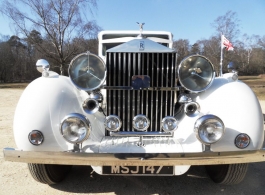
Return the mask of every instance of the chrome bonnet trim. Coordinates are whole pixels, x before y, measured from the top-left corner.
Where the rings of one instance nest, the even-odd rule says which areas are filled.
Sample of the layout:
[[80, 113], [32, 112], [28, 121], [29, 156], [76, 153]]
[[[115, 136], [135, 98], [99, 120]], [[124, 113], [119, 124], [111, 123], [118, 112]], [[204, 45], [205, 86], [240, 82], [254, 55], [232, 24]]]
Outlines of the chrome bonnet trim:
[[249, 151], [219, 152], [188, 153], [115, 153], [117, 154], [109, 153], [92, 153], [70, 152], [29, 151], [24, 151], [16, 150], [13, 148], [5, 148], [3, 151], [5, 160], [8, 161], [18, 162], [47, 164], [82, 165], [102, 166], [107, 165], [112, 166], [116, 165], [127, 166], [136, 166], [140, 165], [145, 166], [149, 165], [152, 166], [158, 165], [162, 166], [179, 165], [199, 165], [222, 164], [250, 163], [255, 162], [261, 162], [265, 161], [265, 148], [255, 151]]

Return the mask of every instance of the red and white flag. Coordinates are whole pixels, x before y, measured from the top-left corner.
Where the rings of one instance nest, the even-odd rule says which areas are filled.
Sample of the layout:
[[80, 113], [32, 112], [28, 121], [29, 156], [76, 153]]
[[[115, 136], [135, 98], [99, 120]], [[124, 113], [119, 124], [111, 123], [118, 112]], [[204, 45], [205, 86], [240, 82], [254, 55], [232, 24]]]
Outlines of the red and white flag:
[[222, 35], [221, 38], [221, 49], [226, 48], [227, 51], [233, 51], [234, 49], [234, 48], [231, 42], [227, 39], [226, 39], [224, 35]]

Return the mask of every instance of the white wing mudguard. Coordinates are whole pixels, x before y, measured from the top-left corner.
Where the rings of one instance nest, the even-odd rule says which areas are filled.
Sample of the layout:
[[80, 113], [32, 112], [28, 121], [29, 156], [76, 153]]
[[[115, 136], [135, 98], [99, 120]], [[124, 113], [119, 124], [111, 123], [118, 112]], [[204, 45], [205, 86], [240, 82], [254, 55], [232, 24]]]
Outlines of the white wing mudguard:
[[252, 90], [244, 83], [240, 81], [230, 82], [225, 78], [216, 78], [211, 87], [206, 91], [198, 95], [196, 101], [200, 104], [201, 108], [201, 112], [205, 114], [213, 114], [221, 118], [224, 123], [226, 128], [226, 132], [221, 140], [211, 146], [211, 151], [231, 151], [240, 150], [234, 145], [235, 137], [240, 133], [245, 133], [249, 135], [251, 139], [251, 143], [245, 150], [254, 150], [262, 148], [264, 136], [263, 123], [263, 117], [260, 105], [258, 100]]

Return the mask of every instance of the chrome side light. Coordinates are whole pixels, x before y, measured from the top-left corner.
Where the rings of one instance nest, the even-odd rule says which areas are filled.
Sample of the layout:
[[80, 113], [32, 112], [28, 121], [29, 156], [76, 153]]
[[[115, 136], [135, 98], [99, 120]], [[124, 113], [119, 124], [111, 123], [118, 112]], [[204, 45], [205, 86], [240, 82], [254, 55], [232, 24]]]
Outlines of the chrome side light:
[[133, 120], [133, 126], [136, 130], [141, 131], [146, 131], [150, 125], [150, 120], [144, 115], [138, 115], [134, 117]]
[[38, 71], [42, 73], [44, 71], [48, 71], [50, 67], [50, 66], [47, 60], [43, 59], [39, 59], [36, 63], [36, 67]]
[[111, 115], [107, 116], [104, 124], [106, 129], [110, 131], [115, 132], [119, 130], [121, 128], [122, 124], [122, 123], [119, 117], [115, 115]]
[[220, 118], [214, 115], [205, 115], [201, 117], [195, 122], [194, 130], [196, 134], [197, 139], [203, 143], [203, 144], [208, 145], [212, 144], [220, 140], [224, 134], [225, 132], [225, 128], [224, 124]]
[[235, 139], [235, 143], [236, 147], [241, 148], [239, 149], [243, 149], [249, 146], [250, 142], [250, 137], [246, 134], [242, 133], [238, 135]]
[[177, 130], [178, 126], [177, 121], [174, 117], [168, 116], [164, 118], [163, 118], [161, 123], [162, 129], [166, 132], [171, 132]]
[[40, 132], [42, 131], [34, 130], [30, 132], [28, 136], [29, 142], [34, 145], [37, 146], [42, 144], [44, 140], [44, 137], [42, 133]]
[[48, 62], [49, 61], [47, 61], [44, 59], [39, 59], [36, 63], [36, 67], [39, 72], [41, 72], [43, 77], [48, 77], [49, 75], [48, 71], [49, 71], [50, 66]]
[[232, 77], [233, 82], [234, 81], [237, 81], [238, 79], [238, 74], [236, 73], [234, 73]]
[[62, 120], [60, 128], [61, 133], [66, 141], [67, 141], [74, 144], [78, 143], [82, 143], [84, 141], [89, 137], [91, 130], [91, 126], [89, 121], [84, 115], [77, 113], [72, 113], [68, 115]]

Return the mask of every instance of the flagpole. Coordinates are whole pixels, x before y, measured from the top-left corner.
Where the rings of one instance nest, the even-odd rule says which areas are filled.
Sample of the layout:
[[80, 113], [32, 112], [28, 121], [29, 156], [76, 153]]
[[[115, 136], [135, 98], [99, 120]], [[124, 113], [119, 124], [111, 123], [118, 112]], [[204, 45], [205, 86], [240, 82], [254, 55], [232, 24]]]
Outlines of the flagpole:
[[222, 77], [223, 75], [222, 70], [223, 56], [223, 36], [221, 32], [221, 45], [220, 43], [221, 47], [221, 51], [220, 62], [220, 70], [219, 77]]

